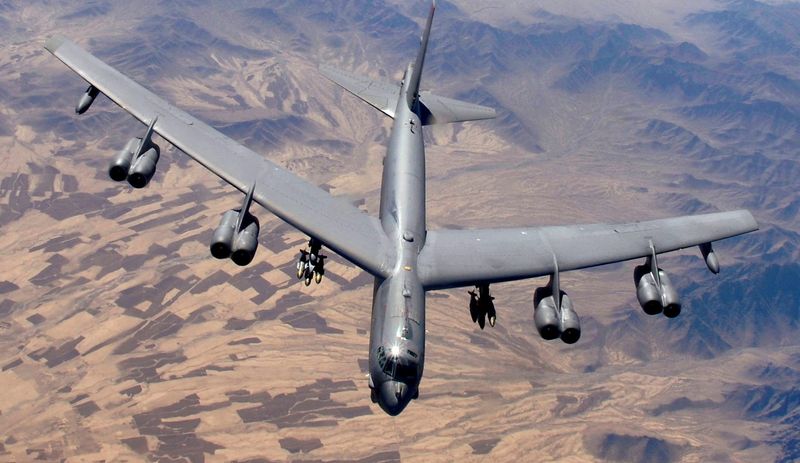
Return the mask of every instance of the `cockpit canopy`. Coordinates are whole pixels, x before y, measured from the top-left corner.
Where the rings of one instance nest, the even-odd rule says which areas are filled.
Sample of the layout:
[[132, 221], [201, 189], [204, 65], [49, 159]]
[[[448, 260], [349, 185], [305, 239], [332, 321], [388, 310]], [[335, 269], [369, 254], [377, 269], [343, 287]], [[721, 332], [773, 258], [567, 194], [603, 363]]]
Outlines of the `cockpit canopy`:
[[414, 352], [408, 349], [404, 349], [397, 345], [389, 347], [379, 346], [377, 353], [378, 362], [383, 372], [387, 375], [398, 381], [407, 382], [410, 380], [417, 381], [419, 364], [417, 359], [418, 355]]

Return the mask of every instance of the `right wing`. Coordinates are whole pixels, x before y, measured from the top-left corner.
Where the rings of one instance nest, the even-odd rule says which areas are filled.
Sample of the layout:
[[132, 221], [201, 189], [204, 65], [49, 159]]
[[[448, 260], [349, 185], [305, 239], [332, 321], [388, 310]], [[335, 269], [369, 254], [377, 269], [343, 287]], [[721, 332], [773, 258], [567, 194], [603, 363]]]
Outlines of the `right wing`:
[[425, 289], [442, 289], [538, 277], [553, 274], [557, 266], [559, 271], [574, 270], [618, 262], [651, 255], [650, 242], [659, 254], [722, 239], [757, 230], [758, 226], [751, 214], [745, 210], [673, 218], [616, 225], [602, 224], [522, 228], [467, 230], [443, 230], [429, 231], [418, 262], [420, 279]]
[[154, 130], [165, 139], [240, 191], [245, 192], [255, 183], [253, 200], [297, 229], [319, 240], [331, 249], [361, 268], [376, 276], [387, 276], [394, 263], [394, 253], [378, 220], [300, 178], [243, 146], [185, 112], [173, 106], [65, 38], [56, 36], [46, 42], [45, 48], [123, 109], [147, 125], [157, 117]]

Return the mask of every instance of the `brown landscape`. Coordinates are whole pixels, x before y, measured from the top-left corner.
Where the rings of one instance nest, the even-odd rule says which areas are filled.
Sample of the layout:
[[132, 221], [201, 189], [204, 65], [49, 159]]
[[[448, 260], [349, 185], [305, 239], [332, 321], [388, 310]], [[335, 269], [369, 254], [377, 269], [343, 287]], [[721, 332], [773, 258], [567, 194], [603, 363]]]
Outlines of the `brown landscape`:
[[376, 214], [390, 120], [327, 81], [315, 69], [324, 62], [377, 79], [396, 80], [415, 52], [427, 3], [365, 0], [211, 3], [149, 1], [145, 2], [0, 2], [0, 312], [0, 461], [315, 461], [486, 461], [787, 462], [800, 460], [800, 287], [800, 205], [797, 149], [800, 133], [800, 9], [797, 4], [705, 1], [682, 8], [670, 2], [508, 2], [492, 8], [471, 0], [440, 2], [422, 85], [438, 93], [498, 108], [497, 120], [429, 128], [426, 132], [429, 228], [486, 227], [632, 221], [739, 208], [752, 209], [762, 231], [716, 244], [723, 269], [719, 276], [708, 274], [696, 248], [665, 256], [661, 262], [685, 298], [684, 312], [677, 320], [646, 316], [636, 303], [632, 262], [565, 274], [561, 281], [582, 317], [583, 336], [574, 346], [540, 340], [532, 322], [532, 295], [547, 279], [494, 285], [499, 326], [482, 331], [470, 321], [466, 289], [428, 293], [427, 364], [418, 399], [394, 419], [370, 402], [366, 373], [372, 277], [332, 253], [322, 284], [306, 287], [294, 277], [296, 255], [308, 238], [258, 207], [253, 210], [262, 223], [259, 252], [248, 268], [212, 258], [207, 246], [223, 212], [239, 205], [242, 196], [160, 138], [162, 156], [153, 183], [140, 191], [107, 179], [107, 163], [131, 136], [141, 136], [146, 128], [102, 96], [83, 117], [72, 109], [87, 85], [42, 48], [49, 34], [63, 34], [171, 102], [295, 173]]

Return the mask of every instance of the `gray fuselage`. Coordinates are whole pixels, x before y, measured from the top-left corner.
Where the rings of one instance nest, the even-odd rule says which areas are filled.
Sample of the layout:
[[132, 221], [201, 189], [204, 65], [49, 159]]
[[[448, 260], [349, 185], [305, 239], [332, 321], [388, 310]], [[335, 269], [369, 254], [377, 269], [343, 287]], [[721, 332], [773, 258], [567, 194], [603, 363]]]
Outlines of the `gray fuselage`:
[[[369, 363], [370, 381], [373, 399], [390, 415], [398, 415], [418, 393], [418, 387], [423, 373], [425, 340], [425, 292], [417, 275], [417, 258], [424, 244], [426, 232], [425, 193], [425, 155], [420, 117], [407, 105], [407, 79], [403, 79], [393, 124], [391, 137], [384, 163], [381, 194], [380, 218], [384, 231], [396, 248], [397, 264], [387, 279], [376, 278], [374, 285]], [[405, 74], [410, 75], [411, 67]]]

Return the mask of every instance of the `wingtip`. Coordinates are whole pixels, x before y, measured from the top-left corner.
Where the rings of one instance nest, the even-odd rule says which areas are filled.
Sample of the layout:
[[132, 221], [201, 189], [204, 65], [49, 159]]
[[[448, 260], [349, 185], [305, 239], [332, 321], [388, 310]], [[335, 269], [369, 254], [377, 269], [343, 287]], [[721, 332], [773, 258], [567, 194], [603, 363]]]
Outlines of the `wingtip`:
[[737, 215], [742, 223], [744, 228], [746, 229], [745, 233], [756, 231], [760, 229], [758, 223], [750, 211], [746, 209], [740, 209], [731, 213]]
[[744, 210], [751, 223], [752, 231], [756, 231], [760, 229], [759, 225], [755, 218], [749, 210]]
[[44, 47], [46, 49], [52, 53], [55, 53], [58, 49], [67, 39], [60, 35], [53, 35], [46, 40]]
[[325, 63], [321, 63], [317, 65], [317, 69], [318, 73], [328, 80], [334, 81], [333, 76], [333, 72], [335, 68]]

